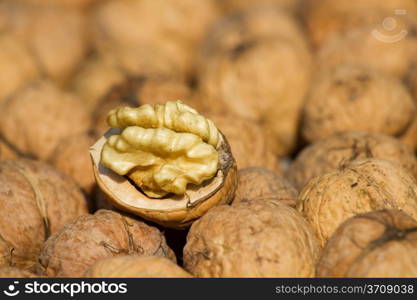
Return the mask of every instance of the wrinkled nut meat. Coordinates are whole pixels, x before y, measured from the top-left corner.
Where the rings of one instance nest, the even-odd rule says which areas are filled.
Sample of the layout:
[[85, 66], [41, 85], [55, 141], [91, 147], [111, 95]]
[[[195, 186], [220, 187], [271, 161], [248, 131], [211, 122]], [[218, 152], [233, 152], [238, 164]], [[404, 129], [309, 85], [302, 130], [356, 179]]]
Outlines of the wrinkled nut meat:
[[144, 105], [137, 108], [123, 107], [112, 110], [108, 115], [108, 123], [111, 128], [90, 150], [92, 156], [95, 174], [98, 184], [114, 205], [118, 207], [169, 227], [185, 227], [203, 214], [213, 205], [228, 203], [233, 199], [236, 182], [236, 165], [225, 138], [211, 121], [201, 116], [198, 112], [178, 100], [177, 102], [168, 102], [164, 105]]

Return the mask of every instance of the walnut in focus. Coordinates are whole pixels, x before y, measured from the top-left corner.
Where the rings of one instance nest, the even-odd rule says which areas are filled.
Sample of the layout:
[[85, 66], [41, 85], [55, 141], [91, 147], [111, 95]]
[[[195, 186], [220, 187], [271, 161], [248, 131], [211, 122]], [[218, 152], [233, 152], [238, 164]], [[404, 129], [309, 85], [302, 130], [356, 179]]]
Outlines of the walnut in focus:
[[381, 159], [371, 158], [373, 159], [355, 160], [336, 171], [314, 178], [301, 191], [297, 208], [303, 215], [313, 228], [322, 247], [341, 223], [354, 215], [380, 209], [400, 209], [416, 219], [417, 215], [417, 186], [415, 178], [406, 170], [396, 163]]
[[398, 210], [381, 210], [355, 216], [345, 221], [332, 236], [323, 251], [317, 267], [317, 275], [321, 277], [388, 277], [392, 278], [405, 277], [416, 277], [417, 273], [417, 265], [414, 258], [417, 254], [417, 221], [403, 212]]
[[211, 210], [199, 220], [193, 224], [187, 237], [187, 241], [184, 251], [184, 262], [185, 268], [197, 277], [314, 277], [316, 259], [318, 254], [318, 247], [313, 233], [307, 223], [296, 210], [278, 201], [262, 199], [238, 203], [232, 206], [222, 205]]
[[81, 215], [88, 213], [86, 200], [76, 184], [69, 177], [65, 176], [46, 164], [24, 159], [6, 160], [0, 162], [0, 217], [0, 237], [0, 266], [15, 266], [23, 268], [32, 268], [36, 262], [42, 245], [47, 238], [62, 228], [64, 224]]
[[173, 252], [167, 245], [163, 234], [156, 228], [127, 216], [108, 210], [99, 210], [93, 215], [88, 215], [82, 216], [66, 224], [62, 230], [50, 237], [43, 246], [39, 261], [38, 269], [42, 275], [57, 277], [81, 277], [88, 268], [100, 259], [122, 255], [126, 255], [147, 256], [151, 255], [167, 257], [175, 262], [175, 256]]

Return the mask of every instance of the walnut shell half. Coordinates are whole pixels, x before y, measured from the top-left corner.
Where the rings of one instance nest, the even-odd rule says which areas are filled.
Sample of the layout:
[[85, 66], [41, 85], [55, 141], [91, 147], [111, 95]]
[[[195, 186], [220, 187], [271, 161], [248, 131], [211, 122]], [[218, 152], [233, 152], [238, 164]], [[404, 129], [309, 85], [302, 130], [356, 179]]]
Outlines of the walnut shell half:
[[98, 185], [108, 198], [109, 202], [116, 207], [167, 227], [176, 228], [184, 228], [190, 226], [192, 222], [199, 218], [213, 206], [228, 203], [232, 201], [236, 187], [236, 175], [237, 169], [235, 161], [231, 153], [230, 147], [225, 137], [221, 134], [217, 149], [219, 153], [219, 169], [215, 177], [208, 182], [198, 186], [189, 186], [185, 195], [182, 196], [166, 197], [162, 199], [156, 199], [150, 198], [140, 191], [126, 178], [117, 174], [100, 163], [102, 149], [108, 138], [115, 133], [114, 129], [110, 130], [90, 148], [90, 152], [93, 164], [94, 174]]

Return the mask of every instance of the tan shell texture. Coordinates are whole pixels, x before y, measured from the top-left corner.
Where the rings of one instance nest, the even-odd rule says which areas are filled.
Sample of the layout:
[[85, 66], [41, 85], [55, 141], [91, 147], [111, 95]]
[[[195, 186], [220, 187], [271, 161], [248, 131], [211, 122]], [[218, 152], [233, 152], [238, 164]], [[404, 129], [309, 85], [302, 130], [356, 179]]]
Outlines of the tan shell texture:
[[2, 103], [15, 92], [21, 88], [27, 83], [39, 76], [38, 70], [35, 62], [29, 51], [23, 43], [10, 34], [0, 33], [0, 67], [2, 70], [3, 74], [7, 74], [7, 76], [0, 76], [0, 103]]
[[404, 134], [412, 124], [416, 113], [416, 107], [410, 94], [403, 84], [398, 80], [370, 70], [365, 68], [348, 65], [342, 65], [321, 74], [312, 86], [303, 111], [303, 118], [302, 133], [307, 141], [313, 142], [337, 132], [353, 130], [376, 132], [398, 137]]
[[248, 167], [250, 168], [238, 169], [238, 185], [233, 202], [233, 206], [241, 202], [250, 201], [261, 199], [273, 199], [290, 206], [295, 207], [297, 202], [298, 193], [294, 187], [284, 178], [275, 172], [261, 167]]
[[32, 273], [32, 272], [14, 267], [0, 267], [0, 278], [30, 278], [39, 277]]
[[64, 139], [70, 136], [85, 132], [89, 129], [91, 123], [90, 116], [88, 112], [80, 101], [72, 95], [61, 90], [49, 81], [37, 81], [23, 89], [5, 102], [0, 113], [0, 130], [3, 137], [7, 141], [17, 149], [24, 154], [45, 160], [49, 158], [57, 145]]
[[317, 267], [317, 275], [321, 277], [388, 277], [392, 278], [405, 277], [417, 277], [417, 263], [415, 260], [417, 253], [417, 221], [401, 211], [397, 210], [381, 210], [355, 216], [344, 222], [337, 230], [331, 238], [324, 249]]
[[96, 138], [93, 134], [87, 133], [83, 133], [77, 135], [71, 136], [62, 140], [55, 149], [50, 159], [51, 164], [65, 174], [73, 178], [76, 182], [87, 194], [91, 193], [95, 186], [95, 182], [90, 156], [88, 150], [90, 146], [94, 144]]
[[[315, 46], [319, 46], [335, 33], [345, 32], [357, 27], [363, 27], [367, 25], [375, 26], [375, 29], [382, 26], [384, 21], [389, 17], [394, 18], [394, 21], [398, 21], [406, 16], [410, 16], [417, 15], [417, 3], [413, 0], [390, 0], [386, 1], [372, 0], [340, 0], [336, 1], [330, 0], [307, 0], [303, 2], [302, 10], [304, 22], [305, 22], [308, 34], [312, 42]], [[404, 10], [408, 13], [404, 15], [400, 14], [395, 14], [396, 10]]]
[[[268, 146], [267, 136], [263, 128], [259, 123], [236, 116], [217, 114], [207, 114], [208, 118], [211, 119], [227, 138], [231, 148], [233, 156], [236, 161], [238, 169], [257, 166], [271, 169], [280, 173], [282, 172], [277, 158]], [[229, 121], [233, 118], [233, 122]]]
[[194, 221], [202, 216], [212, 207], [230, 203], [233, 199], [237, 183], [237, 170], [236, 163], [231, 153], [230, 146], [222, 134], [217, 148], [219, 155], [219, 169], [215, 177], [210, 180], [206, 184], [187, 187], [187, 191], [185, 195], [177, 196], [168, 196], [161, 199], [149, 198], [127, 179], [104, 167], [100, 162], [101, 150], [107, 139], [114, 133], [110, 130], [90, 148], [90, 152], [92, 160], [94, 173], [97, 184], [106, 196], [110, 204], [118, 208], [169, 228], [183, 229], [189, 227]]
[[62, 228], [64, 224], [81, 215], [88, 213], [86, 200], [74, 182], [51, 167], [43, 163], [22, 159], [16, 160], [5, 160], [0, 162], [0, 266], [15, 266], [25, 268], [30, 268], [36, 263], [42, 244], [49, 236]]
[[15, 36], [25, 44], [35, 59], [42, 73], [60, 82], [64, 81], [72, 74], [84, 57], [88, 49], [87, 38], [87, 21], [84, 15], [79, 11], [72, 9], [62, 7], [26, 5], [13, 0], [5, 0], [0, 6], [0, 17], [3, 21], [4, 26]]
[[299, 191], [313, 178], [336, 170], [346, 164], [357, 159], [374, 158], [378, 158], [396, 162], [406, 169], [417, 179], [417, 159], [413, 151], [397, 139], [382, 134], [356, 131], [349, 131], [334, 134], [326, 138], [320, 140], [303, 149], [291, 165], [287, 173], [289, 181], [293, 183]]
[[254, 200], [249, 202], [242, 202], [232, 206], [220, 206], [211, 210], [199, 220], [193, 224], [187, 237], [187, 242], [184, 248], [184, 264], [186, 269], [197, 277], [312, 277], [314, 273], [314, 268], [318, 250], [316, 241], [313, 233], [306, 222], [297, 211], [290, 207], [273, 200]]
[[121, 255], [153, 255], [167, 257], [175, 262], [175, 255], [171, 249], [167, 246], [164, 236], [157, 228], [149, 226], [140, 221], [118, 213], [113, 211], [105, 210], [99, 210], [93, 215], [88, 215], [82, 216], [65, 225], [65, 227], [59, 232], [50, 237], [44, 245], [40, 256], [38, 270], [47, 276], [68, 277], [81, 277], [87, 269], [99, 259]]
[[192, 277], [191, 275], [173, 262], [167, 258], [156, 256], [119, 256], [100, 260], [88, 269], [84, 275], [85, 277], [96, 278], [130, 278], [134, 277], [139, 278], [188, 278]]
[[406, 75], [416, 57], [417, 37], [410, 33], [415, 31], [417, 24], [413, 21], [409, 22], [399, 23], [396, 29], [396, 33], [385, 32], [376, 26], [362, 27], [350, 30], [345, 33], [334, 34], [319, 49], [317, 55], [317, 64], [322, 68], [328, 68], [335, 67], [342, 64], [354, 64], [373, 69], [378, 72], [380, 72], [400, 78]]
[[380, 209], [400, 209], [415, 218], [417, 217], [417, 185], [414, 177], [399, 165], [389, 161], [374, 158], [354, 161], [336, 171], [312, 179], [301, 191], [297, 208], [303, 215], [315, 231], [322, 247], [341, 223], [354, 215]]
[[152, 64], [159, 64], [153, 57], [154, 48], [162, 57], [169, 57], [171, 62], [175, 65], [179, 74], [187, 73], [192, 67], [196, 47], [203, 37], [207, 29], [218, 15], [218, 10], [213, 0], [142, 0], [138, 1], [122, 0], [120, 1], [109, 1], [99, 4], [93, 15], [93, 41], [98, 49], [102, 51], [119, 51], [119, 49], [152, 49], [146, 53], [142, 52], [142, 57]]

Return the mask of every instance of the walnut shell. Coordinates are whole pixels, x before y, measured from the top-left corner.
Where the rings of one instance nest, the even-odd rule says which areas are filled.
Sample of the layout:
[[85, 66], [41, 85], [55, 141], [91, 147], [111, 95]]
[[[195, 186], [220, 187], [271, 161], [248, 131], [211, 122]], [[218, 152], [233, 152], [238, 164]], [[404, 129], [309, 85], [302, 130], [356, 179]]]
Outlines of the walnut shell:
[[4, 75], [0, 77], [0, 103], [4, 102], [9, 97], [15, 92], [39, 76], [38, 69], [34, 60], [29, 51], [23, 43], [10, 34], [0, 33], [0, 66]]
[[10, 98], [3, 104], [0, 121], [0, 131], [4, 138], [12, 145], [24, 154], [45, 160], [49, 158], [57, 145], [64, 139], [70, 136], [85, 132], [90, 128], [90, 116], [85, 108], [79, 100], [72, 95], [62, 91], [47, 81], [40, 81], [32, 84]]
[[192, 67], [196, 48], [203, 37], [208, 27], [218, 15], [217, 7], [212, 0], [203, 0], [199, 1], [189, 0], [143, 0], [137, 1], [119, 0], [104, 2], [97, 6], [93, 15], [93, 41], [99, 51], [106, 52], [110, 49], [117, 51], [128, 48], [145, 49], [144, 53], [147, 58], [143, 59], [149, 64], [160, 64], [153, 57], [153, 51], [146, 51], [146, 49], [153, 49], [162, 57], [170, 57], [169, 61], [175, 65], [178, 73], [183, 74], [188, 72]]
[[413, 121], [416, 113], [416, 107], [409, 93], [403, 84], [398, 80], [362, 67], [347, 65], [342, 65], [322, 73], [312, 86], [304, 107], [302, 133], [308, 142], [313, 142], [337, 132], [353, 130], [376, 132], [398, 137], [405, 133]]
[[188, 278], [193, 277], [187, 272], [167, 258], [155, 256], [144, 256], [140, 257], [132, 256], [118, 256], [105, 259], [101, 259], [88, 269], [84, 275], [85, 277], [96, 278], [126, 278], [130, 277], [145, 278]]
[[0, 7], [0, 18], [7, 29], [11, 33], [25, 44], [35, 59], [40, 70], [43, 73], [59, 82], [66, 80], [78, 66], [86, 54], [88, 47], [87, 41], [86, 18], [80, 11], [63, 7], [53, 6], [39, 6], [27, 4], [23, 4], [13, 0], [5, 0]]
[[0, 267], [0, 278], [30, 278], [39, 277], [37, 276], [31, 272], [26, 270], [17, 268], [15, 267]]
[[313, 178], [334, 171], [353, 160], [367, 158], [379, 158], [396, 162], [409, 171], [417, 180], [417, 160], [413, 151], [397, 139], [382, 134], [354, 131], [348, 131], [334, 134], [328, 137], [318, 141], [303, 149], [291, 165], [287, 173], [289, 179], [299, 191]]
[[297, 201], [298, 193], [294, 187], [285, 179], [278, 174], [268, 169], [257, 167], [250, 167], [248, 168], [238, 170], [238, 181], [237, 188], [233, 202], [234, 205], [243, 201], [251, 201], [261, 199], [274, 199], [290, 206], [295, 207]]
[[277, 201], [265, 199], [239, 203], [233, 206], [222, 205], [211, 210], [199, 220], [193, 224], [187, 238], [187, 243], [184, 248], [184, 262], [185, 268], [197, 277], [310, 277], [314, 275], [314, 266], [318, 251], [317, 244], [313, 234], [306, 221], [292, 208]]
[[[315, 46], [319, 46], [335, 33], [342, 33], [357, 27], [363, 27], [367, 25], [372, 25], [376, 29], [382, 26], [384, 21], [390, 17], [394, 18], [394, 22], [399, 21], [406, 16], [413, 15], [417, 15], [417, 3], [413, 0], [390, 0], [386, 1], [372, 0], [341, 0], [337, 1], [329, 0], [307, 0], [303, 2], [302, 13], [310, 39]], [[396, 14], [396, 10], [405, 10], [407, 14], [401, 15], [400, 13]]]
[[375, 26], [355, 28], [345, 33], [334, 34], [322, 45], [317, 54], [317, 64], [321, 69], [335, 67], [342, 64], [351, 64], [373, 69], [377, 72], [381, 72], [385, 74], [401, 78], [406, 75], [412, 64], [415, 59], [415, 54], [417, 50], [417, 37], [411, 33], [416, 31], [417, 23], [413, 22], [406, 22], [397, 27], [399, 34], [385, 33], [378, 31]]
[[198, 109], [199, 102], [192, 97], [192, 91], [183, 80], [162, 76], [134, 76], [128, 78], [120, 83], [109, 88], [104, 97], [99, 101], [93, 114], [93, 120], [95, 131], [100, 135], [105, 133], [109, 128], [107, 121], [108, 112], [112, 109], [123, 106], [131, 106], [135, 107], [145, 104], [163, 104], [168, 100], [180, 100]]
[[112, 128], [90, 148], [90, 152], [92, 160], [94, 173], [97, 184], [107, 197], [110, 204], [118, 208], [164, 226], [167, 227], [180, 229], [189, 227], [193, 222], [204, 214], [214, 206], [230, 203], [233, 199], [236, 188], [236, 175], [237, 169], [235, 161], [231, 153], [230, 147], [225, 137], [221, 135], [218, 145], [217, 150], [219, 154], [219, 169], [215, 177], [205, 184], [198, 186], [189, 186], [185, 195], [179, 196], [167, 196], [161, 199], [156, 199], [148, 197], [126, 178], [117, 174], [100, 163], [101, 159], [101, 151], [108, 138], [116, 132]]
[[60, 232], [53, 235], [45, 242], [40, 255], [38, 268], [41, 273], [48, 276], [69, 277], [79, 277], [83, 275], [86, 270], [98, 260], [103, 258], [112, 257], [123, 254], [136, 255], [153, 255], [166, 257], [174, 261], [176, 261], [174, 252], [167, 246], [164, 236], [159, 230], [133, 218], [108, 210], [99, 210], [93, 215], [88, 215], [82, 216], [65, 225]]
[[37, 260], [43, 242], [52, 234], [58, 231], [67, 222], [83, 214], [88, 214], [87, 204], [85, 199], [76, 184], [70, 179], [44, 163], [22, 159], [6, 160], [0, 162], [0, 216], [0, 266], [15, 266], [26, 268], [33, 266]]
[[307, 223], [296, 210], [277, 201], [264, 199], [244, 202], [231, 206], [224, 205], [211, 210], [199, 220], [193, 224], [187, 237], [187, 242], [184, 248], [184, 262], [185, 268], [197, 277], [313, 277], [315, 262], [318, 252], [317, 243], [312, 232]]
[[336, 171], [312, 179], [301, 191], [297, 208], [304, 216], [315, 231], [322, 247], [341, 223], [354, 215], [380, 209], [401, 209], [415, 218], [417, 217], [417, 185], [415, 179], [411, 174], [396, 163], [380, 159], [373, 158], [353, 161]]
[[401, 211], [397, 210], [381, 210], [359, 215], [353, 217], [345, 221], [332, 236], [323, 251], [317, 267], [317, 275], [321, 277], [369, 277], [373, 278], [378, 277], [417, 277], [417, 264], [414, 258], [417, 254], [417, 221]]
[[232, 51], [222, 53], [212, 58], [209, 63], [200, 74], [200, 83], [201, 93], [206, 95], [212, 106], [220, 106], [222, 110], [255, 121], [262, 121], [268, 131], [271, 150], [278, 155], [285, 155], [292, 151], [296, 142], [299, 118], [304, 98], [309, 82], [311, 57], [307, 48], [301, 47], [300, 43], [282, 38], [256, 39], [242, 43]]
[[[267, 137], [262, 127], [256, 122], [236, 116], [217, 114], [208, 114], [208, 118], [212, 120], [216, 125], [224, 134], [226, 136], [231, 147], [232, 153], [239, 169], [256, 166], [268, 168], [281, 173], [279, 162], [277, 158], [268, 146]], [[234, 122], [230, 122], [232, 118]]]
[[95, 135], [88, 133], [83, 133], [66, 138], [60, 142], [54, 151], [50, 159], [51, 164], [55, 166], [59, 170], [65, 174], [73, 178], [76, 182], [87, 194], [91, 193], [95, 186], [95, 182], [90, 156], [88, 150], [95, 141], [96, 139]]

